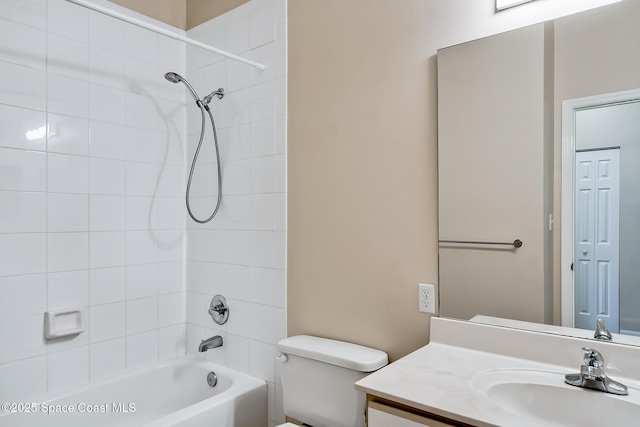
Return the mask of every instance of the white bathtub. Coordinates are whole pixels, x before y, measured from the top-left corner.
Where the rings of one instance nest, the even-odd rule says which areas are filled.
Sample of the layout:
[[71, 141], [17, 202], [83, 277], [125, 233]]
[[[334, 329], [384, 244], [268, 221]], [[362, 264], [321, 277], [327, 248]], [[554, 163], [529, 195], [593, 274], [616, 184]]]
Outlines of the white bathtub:
[[[166, 427], [171, 426], [192, 427], [265, 427], [267, 423], [267, 389], [264, 381], [200, 359], [185, 357], [176, 360], [114, 377], [82, 387], [29, 402], [8, 402], [17, 404], [11, 409], [22, 412], [5, 413], [0, 416], [0, 427], [39, 427], [46, 426], [83, 427], [87, 426], [98, 427]], [[210, 387], [207, 381], [207, 373], [214, 371], [218, 380], [216, 387]]]

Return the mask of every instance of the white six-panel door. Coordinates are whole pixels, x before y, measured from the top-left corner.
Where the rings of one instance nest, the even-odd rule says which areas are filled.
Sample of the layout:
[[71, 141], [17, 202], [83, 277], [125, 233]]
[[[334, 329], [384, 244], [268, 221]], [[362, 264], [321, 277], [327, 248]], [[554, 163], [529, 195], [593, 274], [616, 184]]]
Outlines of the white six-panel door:
[[575, 279], [575, 328], [594, 329], [597, 319], [604, 319], [610, 332], [619, 332], [619, 185], [620, 149], [607, 149], [603, 150], [582, 151], [576, 153], [575, 178], [575, 257], [574, 261]]

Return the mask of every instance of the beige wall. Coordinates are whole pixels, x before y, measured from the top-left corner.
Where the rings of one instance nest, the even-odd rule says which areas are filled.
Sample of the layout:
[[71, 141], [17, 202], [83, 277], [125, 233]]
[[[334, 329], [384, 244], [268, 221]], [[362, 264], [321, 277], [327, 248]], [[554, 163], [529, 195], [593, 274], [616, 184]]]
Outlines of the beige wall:
[[110, 0], [110, 1], [181, 29], [187, 30], [235, 8], [245, 3], [250, 0]]
[[109, 0], [112, 2], [128, 8], [181, 29], [185, 29], [187, 21], [186, 6], [186, 0], [155, 0], [151, 1], [147, 0]]
[[249, 1], [250, 0], [186, 0], [187, 7], [186, 24], [186, 29], [190, 29], [213, 18], [231, 10]]
[[309, 334], [349, 341], [382, 349], [395, 359], [428, 342], [429, 315], [417, 312], [417, 282], [437, 283], [436, 124], [435, 50], [428, 23], [431, 12], [423, 0], [372, 2], [365, 0], [324, 0], [315, 2], [289, 1], [288, 169], [288, 335]]

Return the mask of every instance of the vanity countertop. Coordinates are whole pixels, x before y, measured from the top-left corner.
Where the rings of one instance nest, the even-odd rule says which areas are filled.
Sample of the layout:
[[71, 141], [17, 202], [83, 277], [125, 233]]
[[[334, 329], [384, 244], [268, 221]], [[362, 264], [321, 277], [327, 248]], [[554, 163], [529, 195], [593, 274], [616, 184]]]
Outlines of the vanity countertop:
[[[598, 349], [604, 356], [609, 376], [621, 378], [621, 372], [637, 371], [637, 359], [640, 349], [613, 343], [604, 343], [576, 338], [440, 318], [431, 318], [431, 343], [423, 347], [357, 382], [356, 389], [371, 395], [456, 421], [477, 426], [540, 426], [540, 420], [528, 420], [520, 415], [510, 413], [495, 404], [477, 388], [477, 377], [491, 371], [525, 370], [557, 373], [560, 385], [564, 384], [564, 374], [579, 372], [583, 356], [582, 347], [587, 346]], [[624, 381], [635, 383], [640, 379], [624, 375]]]

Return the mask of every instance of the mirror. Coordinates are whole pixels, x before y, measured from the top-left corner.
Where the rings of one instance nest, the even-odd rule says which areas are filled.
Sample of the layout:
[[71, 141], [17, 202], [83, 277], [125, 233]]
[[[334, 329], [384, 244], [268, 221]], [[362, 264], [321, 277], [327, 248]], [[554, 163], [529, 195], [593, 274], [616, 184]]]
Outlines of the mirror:
[[[606, 140], [596, 143], [575, 140], [582, 135], [595, 135], [594, 105], [613, 110], [629, 102], [598, 101], [590, 106], [583, 104], [587, 98], [637, 90], [640, 86], [640, 3], [631, 1], [622, 2], [440, 50], [438, 54], [438, 111], [440, 316], [450, 317], [498, 322], [494, 317], [513, 319], [516, 326], [568, 334], [560, 325], [575, 326], [576, 313], [586, 310], [575, 305], [576, 298], [587, 298], [574, 290], [575, 272], [570, 271], [574, 251], [573, 180], [577, 149], [621, 146]], [[640, 134], [633, 148], [620, 148], [621, 181], [634, 182], [621, 190], [619, 206], [627, 206], [626, 214], [621, 211], [619, 258], [620, 332], [633, 334], [640, 329], [640, 298], [635, 281], [640, 279], [640, 271], [635, 270], [637, 254], [632, 252], [640, 242], [640, 217], [638, 179], [621, 178], [625, 172], [634, 172], [638, 167], [624, 166], [640, 147]], [[563, 104], [577, 120], [579, 131], [563, 115]], [[573, 142], [569, 143], [567, 125], [576, 130]], [[579, 336], [593, 336], [594, 325]], [[523, 242], [520, 248], [512, 244], [517, 238]], [[608, 313], [601, 304], [593, 310]]]

